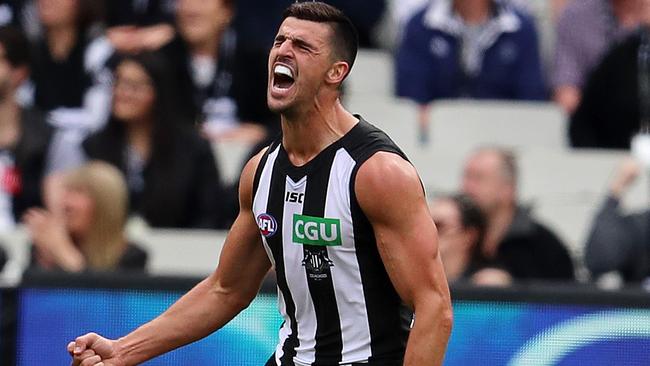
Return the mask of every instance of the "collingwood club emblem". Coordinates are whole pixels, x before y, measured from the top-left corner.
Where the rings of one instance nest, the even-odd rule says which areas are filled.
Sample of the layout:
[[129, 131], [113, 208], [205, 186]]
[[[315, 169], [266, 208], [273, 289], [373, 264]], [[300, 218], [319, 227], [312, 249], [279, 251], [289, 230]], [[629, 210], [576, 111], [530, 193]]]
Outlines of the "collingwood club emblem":
[[334, 266], [333, 262], [328, 258], [326, 249], [321, 247], [322, 248], [304, 248], [304, 258], [301, 264], [305, 267], [310, 278], [316, 280], [320, 280], [328, 278], [328, 271], [330, 267]]

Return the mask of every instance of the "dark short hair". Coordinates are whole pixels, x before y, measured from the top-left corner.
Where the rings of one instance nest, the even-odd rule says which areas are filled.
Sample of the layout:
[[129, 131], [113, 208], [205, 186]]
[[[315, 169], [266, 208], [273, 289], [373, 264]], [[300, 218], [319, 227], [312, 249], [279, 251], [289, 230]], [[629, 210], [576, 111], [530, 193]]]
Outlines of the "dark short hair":
[[0, 43], [3, 47], [5, 52], [5, 57], [11, 65], [13, 67], [27, 66], [30, 62], [29, 43], [25, 36], [19, 29], [9, 26], [0, 27]]
[[291, 5], [284, 11], [282, 20], [291, 17], [303, 20], [329, 24], [332, 28], [334, 33], [334, 38], [332, 44], [338, 57], [341, 57], [344, 61], [348, 63], [351, 69], [355, 61], [358, 49], [358, 32], [350, 19], [342, 11], [331, 5], [321, 2], [314, 1], [312, 2], [298, 2]]

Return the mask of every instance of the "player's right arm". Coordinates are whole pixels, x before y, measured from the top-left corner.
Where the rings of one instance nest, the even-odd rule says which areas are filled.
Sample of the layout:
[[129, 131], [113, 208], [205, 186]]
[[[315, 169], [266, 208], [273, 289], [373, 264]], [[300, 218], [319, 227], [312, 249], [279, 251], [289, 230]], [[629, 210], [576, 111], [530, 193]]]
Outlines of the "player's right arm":
[[73, 356], [73, 366], [90, 366], [94, 365], [115, 366], [136, 365], [162, 354], [205, 337], [223, 326], [249, 305], [256, 295], [263, 279], [271, 265], [261, 242], [259, 231], [252, 209], [253, 182], [255, 171], [262, 154], [261, 152], [247, 164], [242, 173], [239, 192], [240, 212], [228, 235], [221, 253], [219, 264], [215, 271], [186, 294], [160, 316], [118, 340], [108, 340], [93, 333], [78, 338], [68, 345], [68, 350]]

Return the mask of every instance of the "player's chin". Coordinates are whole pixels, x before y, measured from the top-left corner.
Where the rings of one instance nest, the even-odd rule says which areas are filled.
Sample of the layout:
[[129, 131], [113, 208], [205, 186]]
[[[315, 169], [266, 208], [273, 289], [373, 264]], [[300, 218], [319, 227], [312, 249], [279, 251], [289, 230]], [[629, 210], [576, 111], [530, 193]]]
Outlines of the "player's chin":
[[277, 114], [280, 114], [286, 111], [290, 108], [290, 102], [276, 98], [271, 95], [268, 95], [267, 100], [267, 104], [270, 111]]

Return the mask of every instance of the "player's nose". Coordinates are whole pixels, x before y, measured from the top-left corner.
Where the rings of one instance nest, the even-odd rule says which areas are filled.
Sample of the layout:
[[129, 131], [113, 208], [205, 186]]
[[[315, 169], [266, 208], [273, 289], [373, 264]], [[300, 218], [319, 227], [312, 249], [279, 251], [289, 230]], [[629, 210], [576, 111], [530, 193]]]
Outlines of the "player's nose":
[[277, 53], [279, 57], [280, 56], [288, 57], [293, 55], [293, 44], [291, 40], [288, 39], [283, 42], [280, 45], [277, 49]]

